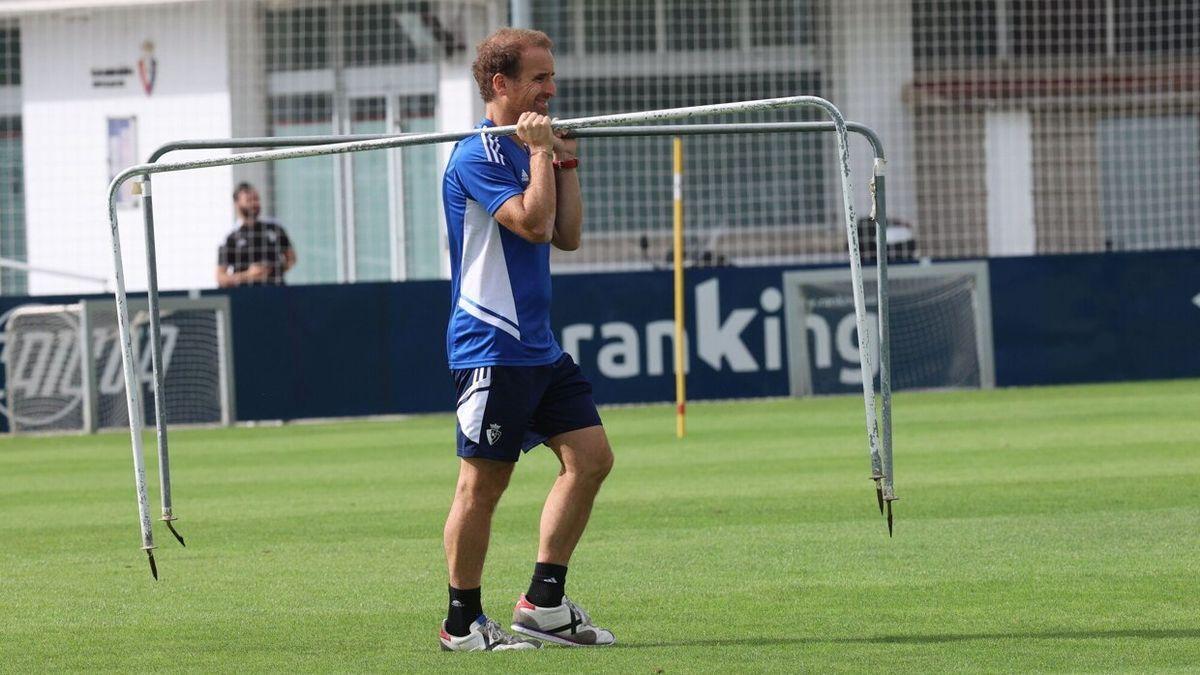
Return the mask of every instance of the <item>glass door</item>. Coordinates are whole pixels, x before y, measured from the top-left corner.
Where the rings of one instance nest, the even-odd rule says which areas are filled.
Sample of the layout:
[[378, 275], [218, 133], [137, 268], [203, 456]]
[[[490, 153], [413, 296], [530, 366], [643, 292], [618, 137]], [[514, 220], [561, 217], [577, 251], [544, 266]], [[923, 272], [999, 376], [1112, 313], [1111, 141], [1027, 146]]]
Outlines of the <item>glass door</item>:
[[[400, 156], [401, 210], [404, 236], [398, 241], [404, 261], [404, 277], [408, 279], [435, 279], [440, 277], [441, 269], [440, 233], [442, 226], [439, 209], [441, 172], [438, 163], [437, 146], [430, 144], [401, 149]], [[400, 122], [405, 132], [431, 132], [437, 130], [434, 115], [434, 97], [430, 95], [400, 96], [398, 109]]]
[[[324, 156], [295, 159], [273, 163], [273, 214], [288, 233], [298, 256], [297, 266], [286, 275], [289, 284], [335, 283], [341, 281], [338, 262], [339, 250], [338, 222], [335, 195], [335, 157]], [[331, 96], [324, 94], [272, 97], [273, 134], [277, 136], [330, 135], [332, 127], [332, 113]], [[264, 215], [270, 215], [264, 205]]]
[[[352, 175], [353, 231], [355, 282], [384, 281], [393, 279], [392, 219], [390, 197], [393, 182], [390, 178], [388, 155], [395, 151], [383, 150], [349, 154]], [[386, 99], [381, 97], [351, 99], [351, 134], [384, 134], [389, 132], [389, 113]]]

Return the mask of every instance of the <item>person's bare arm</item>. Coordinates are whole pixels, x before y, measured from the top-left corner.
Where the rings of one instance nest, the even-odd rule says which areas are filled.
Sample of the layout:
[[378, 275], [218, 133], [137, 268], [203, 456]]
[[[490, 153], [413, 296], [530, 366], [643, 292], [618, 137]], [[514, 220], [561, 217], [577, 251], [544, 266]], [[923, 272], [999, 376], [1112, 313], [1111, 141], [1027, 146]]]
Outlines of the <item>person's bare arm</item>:
[[285, 273], [294, 267], [297, 261], [297, 256], [294, 249], [290, 246], [285, 250], [283, 271]]
[[[577, 169], [560, 169], [555, 171], [557, 209], [552, 242], [555, 247], [565, 251], [573, 251], [579, 248], [581, 241], [581, 230], [583, 219], [583, 209], [580, 182]], [[555, 159], [562, 161], [577, 158], [578, 141], [574, 139], [556, 138], [555, 149]]]
[[270, 269], [266, 266], [260, 263], [251, 264], [245, 271], [230, 273], [224, 266], [217, 266], [216, 275], [218, 287], [223, 288], [227, 288], [234, 287], [258, 281], [263, 281], [270, 277]]
[[238, 285], [236, 278], [236, 274], [229, 273], [227, 268], [221, 264], [216, 267], [215, 277], [219, 288], [228, 288]]
[[521, 115], [517, 124], [517, 136], [531, 149], [530, 166], [530, 182], [523, 193], [509, 198], [495, 213], [496, 220], [522, 238], [533, 243], [549, 243], [555, 234], [556, 190], [553, 162], [554, 138], [548, 117], [528, 112]]

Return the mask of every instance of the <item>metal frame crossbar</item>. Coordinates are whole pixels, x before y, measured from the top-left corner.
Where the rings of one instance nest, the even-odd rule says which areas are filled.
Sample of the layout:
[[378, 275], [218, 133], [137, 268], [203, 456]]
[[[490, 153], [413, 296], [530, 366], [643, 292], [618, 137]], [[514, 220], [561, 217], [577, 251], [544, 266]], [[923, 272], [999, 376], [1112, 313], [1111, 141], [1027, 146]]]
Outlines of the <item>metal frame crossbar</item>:
[[[877, 247], [882, 429], [877, 421], [874, 386], [871, 378], [862, 378], [869, 452], [880, 512], [886, 507], [889, 535], [892, 530], [892, 501], [896, 500], [892, 477], [891, 405], [886, 234], [885, 173], [886, 161], [880, 139], [868, 126], [846, 121], [835, 105], [817, 96], [786, 97], [553, 121], [553, 128], [579, 138], [638, 136], [798, 132], [835, 132], [858, 334], [862, 372], [871, 373], [863, 280], [857, 224], [854, 214], [847, 131], [859, 132], [871, 143], [875, 157], [871, 186], [873, 215], [877, 223]], [[135, 375], [132, 338], [116, 208], [116, 195], [127, 180], [138, 178], [145, 229], [154, 396], [163, 520], [181, 544], [185, 542], [175, 528], [171, 495], [163, 379], [151, 178], [152, 174], [457, 141], [473, 135], [514, 135], [515, 125], [462, 131], [406, 134], [191, 140], [168, 143], [156, 150], [147, 163], [129, 167], [113, 178], [109, 186], [108, 206], [116, 288], [115, 295], [129, 418], [142, 543], [153, 575], [157, 578], [141, 436], [142, 420], [139, 382]], [[627, 126], [633, 124], [800, 107], [819, 107], [830, 117], [830, 122]], [[266, 148], [282, 148], [229, 156], [157, 163], [168, 152], [184, 149]]]

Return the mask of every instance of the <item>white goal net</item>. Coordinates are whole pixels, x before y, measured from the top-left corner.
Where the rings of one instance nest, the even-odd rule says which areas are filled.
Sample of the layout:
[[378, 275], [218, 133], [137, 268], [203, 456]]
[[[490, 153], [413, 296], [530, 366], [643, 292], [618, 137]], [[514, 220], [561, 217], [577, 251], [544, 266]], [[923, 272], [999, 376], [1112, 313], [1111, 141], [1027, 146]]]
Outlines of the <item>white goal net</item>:
[[[973, 388], [995, 386], [987, 266], [983, 263], [946, 263], [896, 267], [889, 270], [891, 381], [893, 390], [916, 389]], [[789, 365], [793, 395], [849, 393], [862, 389], [862, 375], [849, 272], [837, 269], [787, 272], [784, 276], [785, 297], [789, 342]], [[877, 285], [873, 274], [868, 274], [864, 284], [868, 310], [871, 377], [878, 378], [880, 367], [877, 328]]]
[[[129, 422], [115, 309], [110, 300], [85, 300], [69, 305], [27, 305], [16, 308], [6, 316], [2, 362], [5, 373], [2, 408], [11, 432], [82, 431], [126, 427]], [[228, 298], [162, 298], [162, 348], [166, 415], [171, 424], [230, 424], [235, 418]], [[130, 302], [134, 336], [136, 369], [142, 387], [143, 423], [153, 424], [155, 414], [148, 318], [144, 299]]]

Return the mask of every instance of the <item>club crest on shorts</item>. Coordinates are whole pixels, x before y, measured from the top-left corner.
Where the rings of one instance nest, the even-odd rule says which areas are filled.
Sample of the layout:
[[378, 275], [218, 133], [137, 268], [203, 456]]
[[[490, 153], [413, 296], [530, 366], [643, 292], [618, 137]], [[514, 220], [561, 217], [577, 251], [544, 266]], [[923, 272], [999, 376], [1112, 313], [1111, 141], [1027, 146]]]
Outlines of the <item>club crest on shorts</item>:
[[492, 422], [486, 431], [486, 434], [489, 445], [495, 445], [501, 437], [501, 426]]

